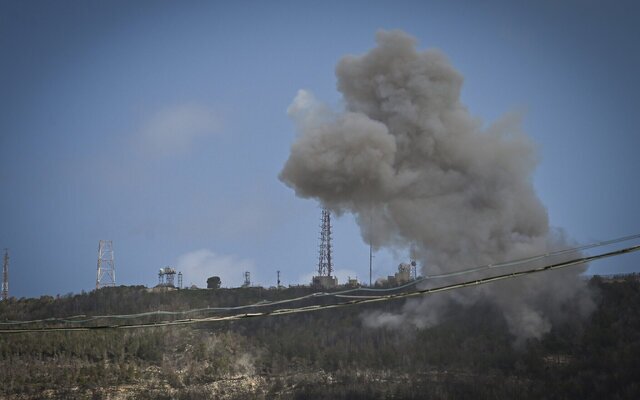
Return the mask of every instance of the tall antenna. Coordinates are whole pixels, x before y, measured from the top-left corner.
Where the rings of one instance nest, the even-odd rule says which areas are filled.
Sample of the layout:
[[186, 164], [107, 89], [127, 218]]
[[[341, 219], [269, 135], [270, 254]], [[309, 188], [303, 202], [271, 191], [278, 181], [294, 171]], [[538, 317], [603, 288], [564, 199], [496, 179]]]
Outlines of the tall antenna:
[[111, 240], [100, 240], [99, 243], [98, 253], [97, 270], [96, 289], [100, 289], [102, 287], [115, 286], [116, 282], [115, 277], [115, 267], [113, 245]]
[[323, 208], [321, 220], [321, 229], [319, 253], [318, 276], [332, 276], [333, 271], [331, 251], [332, 250], [331, 237], [331, 225], [330, 212], [327, 208]]
[[4, 300], [8, 300], [9, 298], [9, 285], [8, 276], [9, 260], [8, 249], [4, 248], [3, 270], [2, 293], [2, 299]]

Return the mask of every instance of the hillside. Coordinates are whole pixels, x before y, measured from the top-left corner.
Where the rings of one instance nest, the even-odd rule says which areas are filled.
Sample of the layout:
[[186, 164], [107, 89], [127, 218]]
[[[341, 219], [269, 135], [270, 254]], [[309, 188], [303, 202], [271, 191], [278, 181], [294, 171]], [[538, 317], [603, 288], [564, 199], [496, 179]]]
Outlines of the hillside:
[[[589, 283], [597, 294], [598, 309], [585, 321], [568, 321], [539, 340], [531, 340], [516, 348], [503, 319], [489, 304], [478, 304], [465, 308], [451, 306], [441, 324], [429, 329], [373, 329], [362, 326], [361, 313], [367, 309], [399, 310], [401, 301], [291, 315], [230, 322], [202, 323], [187, 326], [118, 330], [103, 329], [84, 332], [55, 332], [0, 335], [0, 397], [14, 399], [58, 398], [165, 399], [224, 399], [257, 398], [305, 399], [532, 398], [639, 398], [640, 389], [640, 283], [633, 276], [616, 281], [593, 278]], [[279, 290], [258, 288], [151, 292], [143, 287], [117, 287], [57, 298], [21, 299], [0, 303], [0, 321], [133, 313], [161, 310], [170, 311], [237, 305], [302, 296], [312, 292], [304, 287]], [[162, 320], [162, 315], [139, 317], [135, 322]]]

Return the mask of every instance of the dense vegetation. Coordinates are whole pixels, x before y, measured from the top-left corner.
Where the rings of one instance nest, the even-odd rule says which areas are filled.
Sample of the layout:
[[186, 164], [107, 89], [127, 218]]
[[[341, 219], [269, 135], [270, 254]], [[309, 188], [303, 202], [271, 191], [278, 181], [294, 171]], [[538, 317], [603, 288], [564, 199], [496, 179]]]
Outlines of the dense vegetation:
[[[269, 318], [174, 327], [78, 332], [56, 332], [0, 335], [0, 398], [162, 398], [193, 399], [227, 398], [339, 399], [498, 398], [594, 398], [640, 398], [640, 284], [635, 275], [620, 281], [605, 281], [594, 277], [590, 283], [598, 295], [598, 308], [587, 320], [558, 326], [540, 340], [532, 340], [516, 348], [500, 313], [486, 303], [464, 308], [451, 306], [446, 319], [438, 326], [423, 330], [372, 329], [363, 327], [360, 316], [365, 306]], [[5, 320], [140, 312], [154, 310], [180, 310], [252, 303], [264, 299], [282, 299], [311, 293], [309, 288], [270, 290], [258, 288], [150, 292], [142, 287], [119, 287], [57, 298], [15, 299], [0, 304], [0, 321]], [[402, 305], [398, 302], [367, 306], [394, 310]]]

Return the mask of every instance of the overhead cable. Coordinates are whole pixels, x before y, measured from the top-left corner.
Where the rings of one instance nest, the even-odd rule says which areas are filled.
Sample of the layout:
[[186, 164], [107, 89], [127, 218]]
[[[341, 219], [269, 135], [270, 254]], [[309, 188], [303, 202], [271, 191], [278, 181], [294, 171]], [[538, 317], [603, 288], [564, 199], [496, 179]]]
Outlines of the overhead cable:
[[2, 321], [0, 325], [19, 325], [41, 323], [62, 323], [75, 324], [86, 323], [104, 319], [132, 319], [153, 316], [177, 316], [204, 313], [235, 311], [260, 307], [267, 307], [301, 301], [306, 299], [330, 296], [340, 298], [368, 298], [372, 296], [347, 296], [348, 294], [358, 292], [367, 292], [382, 293], [397, 292], [403, 289], [414, 286], [426, 281], [464, 275], [487, 270], [516, 266], [530, 262], [543, 260], [552, 257], [568, 254], [632, 240], [640, 238], [640, 234], [635, 234], [609, 240], [596, 242], [575, 247], [560, 250], [530, 257], [523, 258], [500, 263], [491, 264], [445, 273], [425, 276], [400, 286], [389, 288], [355, 288], [333, 292], [318, 292], [298, 297], [273, 301], [262, 301], [252, 304], [228, 307], [210, 307], [179, 311], [165, 311], [159, 310], [133, 314], [121, 314], [92, 316], [80, 315], [62, 318], [52, 318], [17, 321]]
[[553, 270], [561, 269], [601, 259], [639, 251], [640, 245], [636, 245], [613, 251], [557, 263], [521, 271], [514, 272], [431, 288], [407, 292], [377, 296], [372, 298], [361, 298], [339, 303], [324, 305], [316, 305], [294, 308], [279, 309], [271, 311], [250, 313], [244, 313], [227, 316], [216, 316], [194, 319], [186, 319], [170, 321], [149, 323], [72, 327], [52, 327], [34, 328], [0, 329], [0, 334], [9, 334], [39, 332], [72, 331], [81, 331], [115, 329], [127, 329], [148, 328], [218, 322], [231, 321], [260, 317], [268, 317], [339, 308], [357, 305], [374, 303], [434, 294], [442, 292], [461, 289], [466, 287], [482, 285], [495, 282]]

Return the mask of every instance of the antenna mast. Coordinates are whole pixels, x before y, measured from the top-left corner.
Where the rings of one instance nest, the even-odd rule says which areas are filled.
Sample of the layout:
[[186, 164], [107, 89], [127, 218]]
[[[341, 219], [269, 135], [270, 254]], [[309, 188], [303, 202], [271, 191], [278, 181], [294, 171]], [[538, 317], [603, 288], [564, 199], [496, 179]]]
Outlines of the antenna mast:
[[114, 286], [116, 285], [115, 274], [115, 267], [113, 245], [111, 240], [99, 240], [97, 268], [96, 289], [100, 289], [101, 287]]
[[332, 248], [331, 239], [331, 223], [330, 212], [327, 208], [323, 208], [321, 220], [321, 232], [319, 253], [318, 276], [326, 276], [331, 277], [333, 273], [332, 259], [331, 252]]

